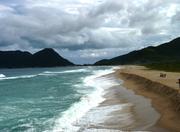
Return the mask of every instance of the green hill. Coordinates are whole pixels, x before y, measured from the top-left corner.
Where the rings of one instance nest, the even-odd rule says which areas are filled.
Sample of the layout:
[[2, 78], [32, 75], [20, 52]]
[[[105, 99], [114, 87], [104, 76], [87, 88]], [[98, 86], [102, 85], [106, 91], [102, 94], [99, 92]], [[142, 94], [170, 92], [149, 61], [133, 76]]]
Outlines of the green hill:
[[95, 63], [94, 65], [119, 65], [132, 64], [141, 65], [145, 65], [152, 68], [161, 69], [169, 69], [177, 71], [177, 70], [180, 71], [180, 38], [177, 38], [167, 43], [165, 43], [155, 47], [151, 46], [143, 49], [131, 52], [127, 54], [110, 59], [102, 60]]

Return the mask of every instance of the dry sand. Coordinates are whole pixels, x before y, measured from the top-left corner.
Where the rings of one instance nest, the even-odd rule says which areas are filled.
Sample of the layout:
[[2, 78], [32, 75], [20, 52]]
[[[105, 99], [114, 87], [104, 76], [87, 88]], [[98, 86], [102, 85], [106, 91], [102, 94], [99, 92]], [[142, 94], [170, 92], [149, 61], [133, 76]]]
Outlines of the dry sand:
[[[177, 82], [180, 77], [180, 73], [164, 72], [162, 71], [150, 70], [144, 67], [140, 66], [124, 66], [121, 70], [117, 70], [115, 74], [123, 80], [125, 80], [123, 84], [126, 88], [131, 89], [137, 94], [142, 95], [152, 100], [152, 104], [155, 109], [162, 115], [156, 125], [157, 126], [163, 128], [165, 128], [170, 131], [175, 132], [180, 132], [180, 101], [179, 86]], [[163, 73], [167, 74], [167, 78], [161, 78], [159, 73]], [[158, 131], [155, 127], [152, 131]]]

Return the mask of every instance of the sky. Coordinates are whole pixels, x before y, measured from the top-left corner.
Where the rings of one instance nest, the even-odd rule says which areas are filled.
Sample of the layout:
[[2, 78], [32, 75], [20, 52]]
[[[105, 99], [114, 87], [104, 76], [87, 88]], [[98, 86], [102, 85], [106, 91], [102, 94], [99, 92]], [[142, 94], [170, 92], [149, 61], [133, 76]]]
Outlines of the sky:
[[33, 53], [44, 48], [53, 48], [62, 56], [77, 64], [93, 63], [101, 59], [107, 59], [127, 53], [133, 50], [137, 50], [149, 46], [155, 46], [180, 36], [180, 0], [0, 0], [0, 50], [18, 50], [29, 51]]

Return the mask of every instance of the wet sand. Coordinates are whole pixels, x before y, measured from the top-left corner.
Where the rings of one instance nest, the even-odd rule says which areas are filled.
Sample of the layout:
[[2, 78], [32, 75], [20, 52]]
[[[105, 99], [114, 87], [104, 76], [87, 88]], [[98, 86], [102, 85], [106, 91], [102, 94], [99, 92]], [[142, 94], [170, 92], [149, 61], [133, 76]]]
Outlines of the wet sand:
[[[161, 71], [150, 70], [144, 67], [138, 66], [126, 66], [121, 69], [116, 71], [116, 76], [123, 80], [124, 80], [123, 86], [129, 89], [134, 91], [136, 94], [141, 95], [147, 98], [151, 99], [152, 105], [160, 114], [160, 117], [158, 121], [155, 126], [157, 127], [153, 127], [149, 130], [155, 131], [159, 131], [160, 130], [156, 128], [163, 128], [169, 131], [177, 132], [180, 131], [180, 102], [179, 85], [176, 83], [178, 78], [180, 78], [180, 73], [165, 72]], [[167, 78], [163, 78], [159, 77], [160, 73], [164, 73], [167, 74]]]

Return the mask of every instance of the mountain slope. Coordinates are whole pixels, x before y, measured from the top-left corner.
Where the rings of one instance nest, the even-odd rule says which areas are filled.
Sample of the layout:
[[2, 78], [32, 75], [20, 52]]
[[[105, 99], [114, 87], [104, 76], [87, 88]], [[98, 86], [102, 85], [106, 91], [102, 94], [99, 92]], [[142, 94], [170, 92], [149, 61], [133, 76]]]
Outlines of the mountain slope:
[[179, 62], [180, 60], [180, 38], [177, 38], [167, 43], [165, 43], [156, 47], [151, 46], [140, 50], [131, 52], [127, 54], [110, 59], [102, 60], [95, 63], [94, 65], [115, 65], [132, 64], [145, 64], [158, 63], [169, 62], [167, 63], [174, 62]]
[[43, 67], [47, 67], [60, 66], [64, 66], [73, 65], [73, 63], [62, 57], [56, 52], [53, 49], [47, 48], [45, 49], [44, 49], [32, 55], [32, 61], [34, 66]]
[[28, 53], [30, 52], [14, 51], [0, 51], [0, 68], [18, 68], [35, 67], [47, 67], [64, 66], [70, 66], [74, 65], [73, 63], [67, 60], [62, 57], [56, 52], [52, 49], [48, 48], [46, 48], [34, 54]]
[[15, 67], [13, 68], [20, 67], [26, 67], [31, 64], [30, 63], [28, 60], [30, 60], [32, 55], [32, 54], [28, 52], [16, 51], [0, 51], [0, 68], [11, 68]]

